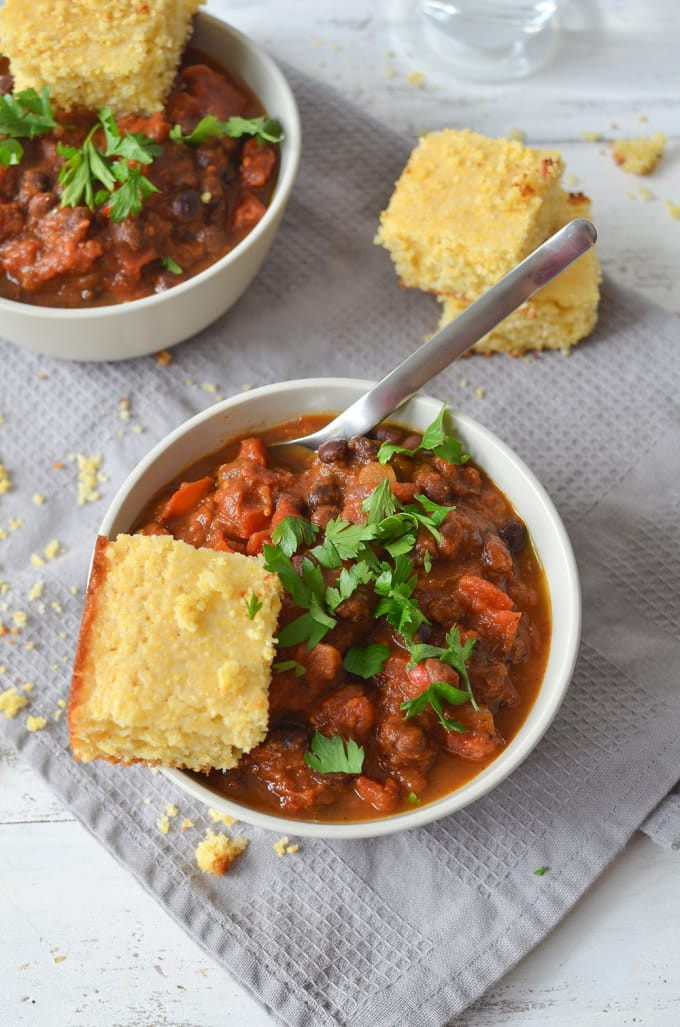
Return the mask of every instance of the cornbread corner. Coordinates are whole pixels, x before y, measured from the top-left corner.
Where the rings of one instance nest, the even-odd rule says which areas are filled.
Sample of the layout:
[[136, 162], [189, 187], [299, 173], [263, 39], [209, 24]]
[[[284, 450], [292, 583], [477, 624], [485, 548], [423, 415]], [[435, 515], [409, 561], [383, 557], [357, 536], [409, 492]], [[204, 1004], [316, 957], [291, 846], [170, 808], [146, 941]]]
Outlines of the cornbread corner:
[[[125, 764], [140, 762], [196, 770], [232, 768], [241, 756], [264, 739], [268, 721], [268, 688], [281, 595], [279, 578], [266, 572], [261, 558], [194, 548], [169, 536], [119, 535], [115, 543], [101, 536], [97, 540], [74, 667], [68, 715], [72, 750], [76, 761], [99, 759]], [[254, 592], [263, 605], [251, 620], [246, 603]]]
[[204, 0], [38, 0], [7, 0], [0, 14], [0, 50], [9, 58], [16, 91], [48, 85], [53, 106], [65, 110], [80, 106], [96, 109], [107, 106], [119, 114], [141, 111], [151, 112], [161, 109], [191, 30], [191, 19]]
[[558, 151], [529, 149], [516, 140], [491, 139], [470, 130], [444, 130], [423, 136], [398, 180], [387, 209], [382, 212], [375, 241], [389, 251], [403, 285], [441, 294], [476, 296], [498, 280], [549, 235], [557, 219], [563, 163]]
[[[482, 353], [503, 352], [520, 355], [529, 351], [548, 349], [566, 350], [588, 335], [594, 328], [597, 318], [601, 272], [596, 250], [591, 248], [523, 305], [507, 317], [494, 329], [474, 345], [473, 351]], [[562, 191], [560, 213], [555, 230], [577, 217], [590, 217], [591, 207], [589, 198], [580, 193], [569, 193]], [[440, 327], [448, 323], [465, 310], [471, 301], [466, 298], [439, 296], [443, 306]]]
[[227, 873], [236, 857], [245, 850], [249, 843], [248, 839], [237, 836], [232, 837], [207, 829], [205, 839], [195, 848], [195, 857], [197, 865], [203, 872], [217, 876], [222, 876]]
[[632, 174], [645, 175], [652, 171], [663, 154], [667, 140], [664, 133], [659, 132], [650, 137], [638, 137], [631, 139], [623, 139], [615, 140], [610, 144], [614, 161], [625, 171]]

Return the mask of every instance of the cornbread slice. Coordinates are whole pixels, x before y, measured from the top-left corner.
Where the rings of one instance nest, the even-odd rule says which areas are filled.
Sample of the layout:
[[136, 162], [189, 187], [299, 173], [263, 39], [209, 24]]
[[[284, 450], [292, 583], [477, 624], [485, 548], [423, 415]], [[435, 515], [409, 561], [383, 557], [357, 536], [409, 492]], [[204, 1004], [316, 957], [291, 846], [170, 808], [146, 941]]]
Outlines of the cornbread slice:
[[558, 151], [528, 149], [516, 140], [491, 139], [469, 130], [445, 130], [423, 136], [409, 158], [386, 210], [382, 212], [375, 241], [387, 248], [404, 285], [443, 294], [476, 296], [494, 283], [549, 235], [557, 219], [563, 165]]
[[[277, 618], [281, 603], [279, 578], [266, 572], [261, 558], [197, 549], [169, 536], [119, 535], [115, 543], [100, 536], [97, 541], [74, 668], [68, 716], [73, 754], [77, 760], [103, 759], [126, 764], [143, 761], [171, 767], [228, 769], [265, 737], [268, 718], [268, 689]], [[246, 603], [255, 592], [263, 607], [250, 619]]]
[[[589, 334], [595, 326], [599, 299], [600, 265], [595, 251], [592, 247], [526, 303], [512, 313], [473, 347], [474, 351], [483, 353], [506, 352], [517, 355], [533, 350], [552, 349], [567, 349]], [[569, 193], [562, 191], [560, 214], [555, 230], [576, 217], [590, 217], [591, 201], [581, 193]], [[438, 297], [443, 305], [440, 327], [444, 326], [466, 309], [470, 301], [463, 297]]]
[[631, 139], [614, 140], [611, 144], [612, 155], [615, 161], [626, 172], [639, 175], [645, 175], [652, 171], [663, 154], [667, 140], [664, 133], [659, 132], [650, 137], [638, 137]]
[[69, 110], [79, 105], [94, 109], [107, 106], [119, 114], [140, 111], [152, 112], [161, 109], [178, 65], [182, 50], [190, 34], [192, 17], [203, 0], [29, 0], [7, 0], [0, 14], [0, 49], [9, 59], [16, 92], [31, 87], [39, 91], [48, 84], [54, 108]]

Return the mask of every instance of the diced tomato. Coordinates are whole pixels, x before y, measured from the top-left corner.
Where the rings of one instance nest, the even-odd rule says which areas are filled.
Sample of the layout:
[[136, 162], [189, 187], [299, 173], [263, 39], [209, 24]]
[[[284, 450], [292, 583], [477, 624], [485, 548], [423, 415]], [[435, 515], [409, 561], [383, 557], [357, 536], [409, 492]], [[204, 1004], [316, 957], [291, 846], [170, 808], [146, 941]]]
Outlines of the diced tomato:
[[189, 514], [206, 495], [210, 492], [214, 485], [214, 478], [207, 476], [201, 479], [191, 482], [183, 482], [167, 502], [161, 514], [161, 519], [165, 521]]
[[288, 516], [300, 516], [300, 510], [295, 506], [286, 497], [282, 497], [278, 500], [276, 508], [272, 517], [271, 524], [272, 530], [276, 527]]
[[246, 555], [257, 555], [261, 553], [265, 544], [271, 544], [271, 530], [266, 529], [256, 532], [250, 536], [246, 545]]
[[268, 466], [268, 460], [266, 447], [261, 438], [254, 437], [251, 437], [241, 440], [237, 457], [238, 460], [250, 460], [259, 465], [264, 467]]
[[458, 593], [463, 602], [474, 612], [481, 613], [490, 609], [495, 610], [510, 610], [513, 605], [512, 599], [504, 592], [491, 582], [476, 575], [466, 574], [459, 579], [458, 586]]

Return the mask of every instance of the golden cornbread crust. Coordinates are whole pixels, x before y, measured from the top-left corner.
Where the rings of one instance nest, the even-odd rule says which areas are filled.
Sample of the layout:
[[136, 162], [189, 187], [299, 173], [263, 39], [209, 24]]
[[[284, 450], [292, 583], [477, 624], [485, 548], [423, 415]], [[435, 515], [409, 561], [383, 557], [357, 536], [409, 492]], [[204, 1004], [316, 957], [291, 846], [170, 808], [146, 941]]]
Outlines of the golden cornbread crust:
[[437, 293], [476, 296], [489, 287], [546, 238], [557, 220], [563, 164], [558, 151], [529, 149], [516, 140], [490, 139], [470, 130], [444, 130], [423, 136], [411, 155], [385, 211], [381, 215], [376, 241], [388, 249], [403, 285]]
[[[97, 540], [74, 667], [68, 715], [72, 750], [76, 760], [102, 759], [123, 764], [143, 762], [197, 770], [232, 768], [241, 756], [265, 738], [268, 719], [268, 691], [282, 591], [277, 577], [266, 572], [261, 558], [197, 549], [169, 536], [119, 535], [115, 543], [101, 536]], [[263, 605], [251, 620], [246, 604], [254, 593]]]
[[[591, 248], [557, 277], [511, 314], [474, 346], [472, 351], [482, 353], [505, 352], [518, 356], [528, 351], [550, 349], [566, 350], [588, 335], [594, 328], [597, 318], [601, 272], [595, 249]], [[580, 193], [567, 193], [562, 191], [560, 214], [555, 230], [577, 217], [590, 217], [591, 206], [589, 198]], [[470, 301], [465, 296], [439, 296], [443, 307], [439, 327], [443, 327], [466, 309]]]
[[15, 91], [32, 88], [38, 91], [48, 84], [53, 107], [68, 110], [78, 106], [94, 109], [109, 106], [118, 114], [142, 111], [150, 113], [161, 109], [191, 30], [191, 19], [204, 0], [7, 0], [0, 14], [0, 51], [10, 59]]

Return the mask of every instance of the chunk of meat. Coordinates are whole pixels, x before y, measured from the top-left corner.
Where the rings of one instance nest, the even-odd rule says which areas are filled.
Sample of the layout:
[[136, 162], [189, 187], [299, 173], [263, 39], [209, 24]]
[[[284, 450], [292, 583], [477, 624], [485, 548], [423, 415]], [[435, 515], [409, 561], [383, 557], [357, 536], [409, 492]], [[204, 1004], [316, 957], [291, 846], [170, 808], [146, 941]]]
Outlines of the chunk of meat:
[[292, 729], [287, 731], [273, 731], [267, 740], [243, 758], [239, 767], [247, 767], [266, 788], [270, 795], [275, 796], [281, 810], [293, 815], [334, 803], [344, 787], [345, 774], [319, 774], [305, 763], [304, 754], [309, 749], [307, 733]]
[[480, 760], [488, 758], [504, 744], [502, 737], [496, 728], [492, 714], [489, 710], [483, 707], [476, 711], [471, 706], [457, 707], [456, 719], [466, 727], [465, 733], [450, 731], [444, 733], [444, 747], [447, 752], [460, 757], [471, 760]]
[[310, 720], [316, 729], [329, 736], [339, 734], [346, 740], [351, 738], [358, 742], [364, 742], [375, 724], [375, 712], [373, 704], [359, 684], [349, 684], [325, 698], [316, 711], [311, 714]]
[[396, 809], [399, 797], [399, 787], [396, 781], [388, 777], [381, 783], [363, 775], [356, 778], [354, 788], [356, 795], [363, 801], [370, 805], [378, 812], [382, 814], [389, 814]]
[[251, 188], [261, 188], [266, 185], [271, 175], [276, 162], [276, 149], [269, 143], [260, 146], [254, 137], [246, 141], [243, 148], [241, 162], [241, 178], [245, 185]]

